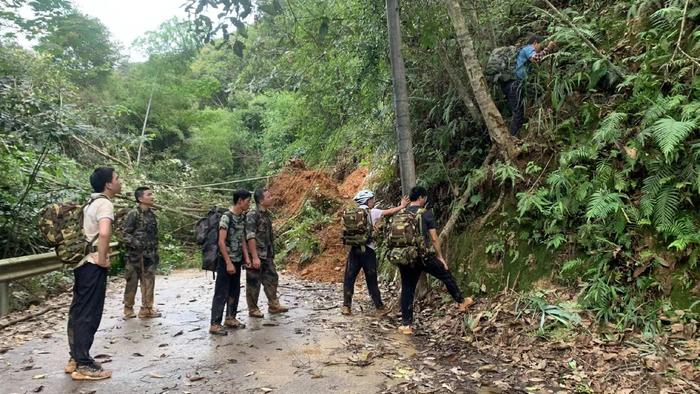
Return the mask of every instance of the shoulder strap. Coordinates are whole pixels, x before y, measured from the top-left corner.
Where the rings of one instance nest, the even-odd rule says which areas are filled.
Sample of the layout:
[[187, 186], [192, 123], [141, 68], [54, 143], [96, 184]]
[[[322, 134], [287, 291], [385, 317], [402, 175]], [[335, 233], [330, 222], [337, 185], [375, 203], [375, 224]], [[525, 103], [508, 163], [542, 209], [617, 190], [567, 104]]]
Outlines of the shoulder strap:
[[224, 214], [225, 215], [228, 217], [228, 225], [227, 229], [230, 229], [233, 219], [233, 213], [232, 213], [229, 208]]

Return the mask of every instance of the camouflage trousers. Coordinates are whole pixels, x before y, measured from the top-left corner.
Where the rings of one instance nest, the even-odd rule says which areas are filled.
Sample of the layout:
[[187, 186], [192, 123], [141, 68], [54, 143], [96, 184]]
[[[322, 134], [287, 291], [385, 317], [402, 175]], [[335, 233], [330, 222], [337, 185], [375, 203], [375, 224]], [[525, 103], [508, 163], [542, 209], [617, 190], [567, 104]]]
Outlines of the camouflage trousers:
[[261, 285], [263, 286], [265, 294], [268, 300], [268, 304], [278, 301], [277, 295], [278, 275], [273, 259], [261, 259], [260, 269], [256, 269], [246, 268], [246, 299], [249, 311], [251, 310], [258, 309], [258, 301]]
[[139, 258], [127, 257], [125, 267], [125, 273], [126, 285], [124, 295], [124, 306], [130, 308], [134, 306], [136, 294], [139, 282], [141, 282], [141, 300], [143, 308], [152, 308], [154, 303], [154, 292], [156, 264], [148, 258]]

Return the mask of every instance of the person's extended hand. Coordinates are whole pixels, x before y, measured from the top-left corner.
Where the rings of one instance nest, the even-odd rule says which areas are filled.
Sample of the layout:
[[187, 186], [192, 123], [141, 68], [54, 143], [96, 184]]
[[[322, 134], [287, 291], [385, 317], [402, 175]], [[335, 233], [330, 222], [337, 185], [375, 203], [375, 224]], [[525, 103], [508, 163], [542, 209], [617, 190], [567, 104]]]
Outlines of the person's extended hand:
[[399, 205], [400, 207], [404, 208], [409, 205], [410, 201], [407, 196], [403, 196]]
[[550, 51], [551, 50], [555, 48], [557, 44], [556, 41], [550, 41], [547, 47]]

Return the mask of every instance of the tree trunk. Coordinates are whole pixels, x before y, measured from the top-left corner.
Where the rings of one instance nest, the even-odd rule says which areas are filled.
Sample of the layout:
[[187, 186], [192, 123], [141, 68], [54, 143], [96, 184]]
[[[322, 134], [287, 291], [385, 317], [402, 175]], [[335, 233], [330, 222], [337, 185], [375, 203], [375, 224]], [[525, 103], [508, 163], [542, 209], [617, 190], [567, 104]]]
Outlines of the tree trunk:
[[[416, 183], [415, 163], [412, 144], [412, 136], [410, 126], [408, 94], [404, 63], [401, 53], [401, 41], [400, 22], [398, 6], [398, 0], [386, 0], [390, 56], [393, 86], [393, 101], [396, 119], [396, 131], [398, 143], [399, 162], [402, 192], [403, 195], [408, 195], [411, 189]], [[420, 276], [416, 291], [417, 298], [421, 299], [427, 294], [430, 288], [426, 275], [423, 272]]]
[[460, 97], [467, 108], [470, 115], [475, 123], [479, 126], [483, 126], [483, 119], [475, 103], [471, 94], [468, 89], [464, 84], [460, 75], [450, 62], [448, 54], [442, 43], [438, 43], [437, 47], [437, 51], [452, 83], [455, 87]]
[[482, 70], [475, 52], [473, 41], [467, 28], [460, 5], [458, 0], [445, 0], [450, 18], [456, 33], [457, 40], [460, 46], [464, 64], [476, 100], [482, 114], [491, 139], [508, 159], [514, 160], [518, 153], [518, 149], [516, 145], [516, 139], [510, 135], [507, 127], [490, 94], [484, 78]]
[[386, 0], [390, 56], [393, 85], [393, 101], [396, 119], [396, 131], [398, 143], [398, 151], [402, 193], [407, 195], [416, 182], [415, 166], [412, 143], [412, 137], [410, 125], [408, 95], [404, 63], [401, 53], [401, 43], [400, 22], [398, 10], [398, 0]]

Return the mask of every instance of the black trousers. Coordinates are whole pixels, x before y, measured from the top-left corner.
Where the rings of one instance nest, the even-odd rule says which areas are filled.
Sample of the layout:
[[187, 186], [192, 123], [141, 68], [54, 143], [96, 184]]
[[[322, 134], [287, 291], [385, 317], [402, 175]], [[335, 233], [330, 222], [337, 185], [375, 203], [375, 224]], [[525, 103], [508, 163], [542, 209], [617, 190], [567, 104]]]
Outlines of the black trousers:
[[240, 285], [242, 262], [233, 262], [236, 269], [236, 273], [232, 275], [226, 271], [226, 264], [222, 257], [218, 259], [217, 266], [217, 274], [215, 283], [215, 287], [211, 310], [211, 325], [221, 325], [225, 306], [226, 308], [226, 317], [236, 317], [240, 294]]
[[413, 266], [399, 266], [401, 277], [402, 289], [401, 287], [400, 303], [402, 315], [402, 325], [409, 325], [413, 323], [413, 305], [417, 284], [421, 273], [425, 272], [433, 276], [443, 282], [455, 302], [459, 303], [463, 302], [464, 298], [461, 291], [458, 286], [454, 277], [451, 272], [445, 269], [434, 253], [429, 253], [423, 258], [422, 263], [418, 263]]
[[355, 282], [360, 270], [364, 271], [368, 291], [376, 308], [384, 307], [378, 285], [377, 274], [377, 260], [375, 251], [369, 247], [365, 247], [364, 253], [360, 246], [353, 246], [349, 252], [348, 255], [344, 279], [344, 301], [343, 305], [349, 307], [351, 306]]
[[107, 269], [91, 263], [86, 263], [74, 270], [73, 298], [70, 308], [67, 329], [70, 355], [76, 362], [78, 366], [88, 365], [94, 365], [94, 360], [89, 356], [90, 349], [94, 341], [95, 334], [100, 324], [103, 313], [107, 281]]
[[523, 82], [516, 79], [501, 84], [501, 88], [503, 93], [506, 97], [508, 105], [512, 115], [509, 130], [512, 135], [517, 135], [525, 121], [523, 99]]

